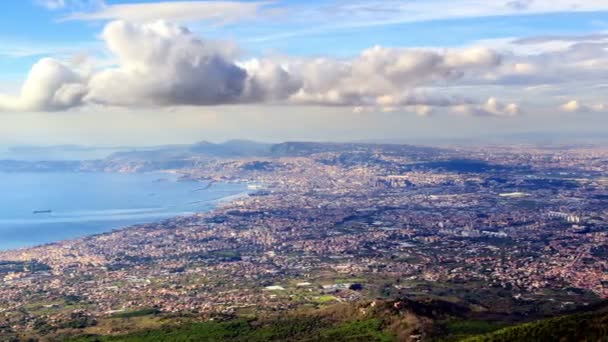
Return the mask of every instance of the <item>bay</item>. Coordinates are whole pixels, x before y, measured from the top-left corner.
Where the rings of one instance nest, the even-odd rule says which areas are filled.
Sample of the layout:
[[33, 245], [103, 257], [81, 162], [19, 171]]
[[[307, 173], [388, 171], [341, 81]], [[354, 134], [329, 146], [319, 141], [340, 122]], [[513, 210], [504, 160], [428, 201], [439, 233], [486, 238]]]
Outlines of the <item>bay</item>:
[[179, 182], [173, 174], [149, 173], [126, 174], [118, 173], [52, 173], [0, 173], [0, 250], [31, 246], [106, 232], [119, 228], [135, 224], [153, 222], [172, 217], [208, 211], [223, 199], [246, 192], [246, 184], [222, 183], [214, 183], [208, 189], [205, 183], [195, 182]]

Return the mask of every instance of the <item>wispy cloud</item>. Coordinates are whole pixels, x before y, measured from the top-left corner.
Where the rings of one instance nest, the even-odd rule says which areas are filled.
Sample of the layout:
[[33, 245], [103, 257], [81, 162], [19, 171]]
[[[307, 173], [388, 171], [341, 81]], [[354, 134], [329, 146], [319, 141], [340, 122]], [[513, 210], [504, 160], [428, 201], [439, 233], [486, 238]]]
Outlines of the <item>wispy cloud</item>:
[[521, 0], [517, 1], [507, 0], [431, 0], [421, 1], [377, 0], [375, 1], [356, 1], [340, 2], [320, 9], [320, 14], [328, 18], [334, 17], [349, 18], [350, 25], [357, 25], [365, 26], [397, 23], [469, 18], [555, 13], [566, 12], [579, 12], [602, 11], [608, 10], [608, 0]]
[[279, 0], [265, 1], [172, 1], [107, 4], [102, 0], [35, 0], [49, 9], [63, 8], [72, 12], [61, 20], [78, 20], [87, 21], [119, 19], [134, 22], [147, 22], [161, 19], [176, 22], [208, 21], [214, 23], [234, 23], [246, 20], [265, 18], [269, 15], [283, 14], [277, 19], [287, 27], [292, 26], [296, 27], [282, 32], [251, 38], [257, 42], [284, 39], [297, 36], [312, 35], [330, 31], [440, 20], [454, 20], [484, 17], [526, 15], [569, 12], [583, 12], [608, 11], [608, 0], [446, 0], [405, 1], [401, 0], [341, 1], [333, 1], [292, 3]]
[[102, 8], [106, 5], [104, 0], [34, 0], [35, 4], [46, 8], [50, 10], [62, 10], [83, 11], [85, 10], [89, 11], [96, 10]]
[[11, 39], [8, 40], [0, 38], [0, 56], [11, 58], [18, 58], [42, 56], [52, 56], [62, 58], [68, 57], [85, 52], [101, 51], [102, 46], [97, 42], [79, 42], [65, 43], [49, 44], [44, 42], [32, 41], [15, 41]]
[[67, 5], [66, 4], [65, 0], [36, 0], [35, 3], [48, 9], [53, 10], [63, 8]]
[[99, 6], [96, 10], [74, 12], [61, 20], [78, 20], [83, 21], [106, 20], [123, 20], [133, 22], [149, 22], [159, 20], [165, 20], [176, 22], [206, 21], [218, 24], [231, 23], [261, 17], [263, 7], [272, 3], [268, 1], [249, 2], [227, 1], [184, 1], [168, 2], [132, 3]]
[[351, 1], [326, 2], [323, 6], [299, 5], [289, 7], [289, 16], [286, 21], [303, 24], [302, 28], [251, 38], [251, 42], [261, 42], [286, 39], [294, 37], [321, 34], [334, 31], [353, 29], [442, 20], [457, 20], [501, 16], [513, 16], [560, 13], [608, 11], [608, 0], [491, 0], [436, 0], [414, 1], [390, 0], [376, 0], [368, 1], [357, 0]]

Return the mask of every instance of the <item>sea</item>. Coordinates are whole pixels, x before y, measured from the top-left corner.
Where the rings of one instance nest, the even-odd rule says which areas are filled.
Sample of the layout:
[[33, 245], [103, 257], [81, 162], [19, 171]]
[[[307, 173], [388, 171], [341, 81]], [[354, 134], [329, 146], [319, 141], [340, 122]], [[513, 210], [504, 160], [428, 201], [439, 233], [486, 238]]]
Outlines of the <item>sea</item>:
[[0, 250], [14, 249], [81, 237], [110, 231], [114, 229], [136, 224], [154, 222], [173, 217], [209, 211], [222, 201], [247, 193], [247, 185], [232, 183], [209, 183], [189, 181], [179, 181], [176, 175], [164, 173], [63, 173], [59, 172], [19, 173], [0, 173]]

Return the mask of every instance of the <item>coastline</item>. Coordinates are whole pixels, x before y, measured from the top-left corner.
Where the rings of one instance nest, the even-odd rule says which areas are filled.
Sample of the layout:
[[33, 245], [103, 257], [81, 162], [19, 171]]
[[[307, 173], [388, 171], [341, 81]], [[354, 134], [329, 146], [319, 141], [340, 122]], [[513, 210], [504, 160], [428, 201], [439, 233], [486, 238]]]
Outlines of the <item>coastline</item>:
[[[56, 239], [49, 238], [44, 241], [36, 241], [31, 244], [20, 243], [24, 241], [24, 237], [16, 238], [14, 244], [10, 242], [0, 246], [0, 254], [57, 245], [64, 243], [112, 233], [112, 232], [139, 227], [143, 225], [159, 223], [166, 221], [208, 213], [219, 207], [248, 196], [250, 192], [246, 190], [247, 183], [241, 183], [243, 189], [235, 189], [235, 192], [218, 198], [206, 198], [189, 203], [183, 203], [181, 208], [174, 209], [184, 209], [183, 206], [197, 206], [186, 210], [176, 210], [172, 213], [173, 208], [156, 208], [170, 210], [167, 212], [153, 211], [148, 208], [135, 208], [84, 210], [76, 210], [69, 212], [55, 212], [51, 215], [33, 220], [29, 218], [15, 219], [8, 218], [4, 220], [4, 225], [18, 231], [20, 225], [34, 231], [33, 227], [38, 227], [47, 230], [40, 235], [49, 237], [49, 227], [57, 226], [56, 229], [61, 229], [65, 226], [74, 226], [80, 228], [73, 235]], [[130, 221], [134, 220], [138, 222], [130, 222], [116, 223], [120, 221]], [[94, 228], [86, 232], [93, 224]], [[234, 185], [234, 183], [227, 183], [224, 185]], [[6, 237], [3, 241], [10, 241]], [[193, 183], [206, 183], [194, 181]], [[0, 234], [2, 231], [2, 226], [0, 226]], [[33, 231], [30, 236], [37, 233]]]
[[213, 201], [214, 205], [215, 203], [215, 208], [213, 208], [207, 211], [208, 212], [209, 212], [217, 207], [224, 205], [229, 204], [237, 200], [244, 199], [242, 198], [247, 198], [250, 194], [250, 192], [244, 191], [233, 195], [229, 195]]

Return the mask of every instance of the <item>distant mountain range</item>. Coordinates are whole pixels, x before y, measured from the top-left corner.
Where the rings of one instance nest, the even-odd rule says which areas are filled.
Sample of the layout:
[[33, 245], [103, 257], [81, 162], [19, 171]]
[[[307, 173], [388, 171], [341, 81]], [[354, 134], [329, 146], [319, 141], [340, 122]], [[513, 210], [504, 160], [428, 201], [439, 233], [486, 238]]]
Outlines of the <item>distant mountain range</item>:
[[24, 145], [10, 147], [4, 151], [0, 151], [0, 160], [31, 161], [70, 161], [93, 160], [103, 159], [116, 152], [128, 149], [128, 147], [94, 147], [74, 145], [39, 146], [28, 146]]
[[221, 143], [215, 143], [204, 141], [189, 145], [169, 145], [149, 147], [127, 147], [101, 148], [74, 146], [33, 147], [29, 146], [14, 147], [0, 157], [0, 171], [6, 172], [43, 171], [119, 171], [130, 172], [195, 167], [199, 161], [207, 159], [232, 159], [290, 157], [301, 157], [332, 152], [337, 154], [332, 156], [320, 157], [322, 162], [330, 164], [341, 163], [356, 165], [374, 161], [374, 151], [380, 149], [419, 158], [429, 158], [437, 154], [437, 148], [392, 144], [362, 143], [304, 142], [287, 142], [274, 144], [243, 140], [232, 140]]
[[303, 157], [323, 153], [333, 152], [351, 155], [356, 154], [363, 156], [372, 154], [374, 150], [381, 149], [386, 151], [394, 150], [395, 152], [431, 156], [439, 149], [428, 147], [421, 147], [408, 145], [363, 143], [304, 142], [287, 142], [275, 144], [262, 143], [243, 140], [234, 140], [217, 144], [206, 142], [201, 142], [191, 145], [178, 145], [161, 147], [154, 149], [125, 151], [112, 154], [105, 160], [114, 161], [140, 161], [157, 162], [173, 160], [183, 160], [191, 158], [245, 158], [254, 157], [258, 158], [273, 157]]
[[257, 157], [269, 155], [273, 145], [271, 144], [242, 140], [232, 140], [222, 143], [213, 143], [204, 141], [190, 145], [171, 145], [146, 148], [137, 148], [129, 150], [125, 150], [111, 154], [107, 159], [114, 160], [130, 160], [163, 161], [173, 159], [185, 159], [193, 157], [228, 158]]
[[608, 144], [608, 136], [603, 132], [589, 132], [585, 133], [575, 132], [545, 132], [540, 131], [518, 133], [506, 135], [493, 135], [484, 137], [470, 138], [466, 137], [421, 139], [381, 139], [351, 142], [287, 142], [275, 144], [244, 140], [231, 140], [221, 143], [202, 141], [194, 144], [164, 145], [145, 147], [118, 146], [114, 147], [102, 147], [71, 145], [43, 146], [30, 146], [26, 145], [10, 147], [4, 151], [0, 150], [0, 160], [35, 161], [51, 161], [116, 160], [132, 160], [163, 161], [198, 157], [221, 158], [265, 157], [276, 156], [305, 156], [315, 153], [329, 152], [352, 151], [362, 146], [369, 145], [415, 145], [436, 146], [457, 145], [470, 146], [484, 144], [527, 144], [560, 148], [576, 146], [603, 145]]
[[[439, 155], [456, 157], [449, 149], [401, 144], [387, 141], [367, 142], [287, 142], [275, 144], [243, 140], [232, 140], [221, 143], [203, 141], [193, 144], [151, 146], [153, 147], [91, 147], [68, 145], [43, 147], [31, 146], [23, 146], [13, 147], [0, 154], [0, 171], [11, 172], [36, 171], [121, 171], [125, 172], [158, 170], [194, 167], [203, 159], [232, 159], [290, 157], [304, 157], [317, 154], [320, 162], [328, 164], [357, 165], [385, 161], [375, 159], [375, 155], [378, 150], [407, 156], [420, 162], [428, 161]], [[566, 139], [559, 144], [538, 145], [566, 148], [587, 145], [583, 143], [579, 144], [568, 144]], [[540, 134], [536, 137], [541, 141], [545, 135]], [[323, 155], [330, 152], [334, 155]]]

